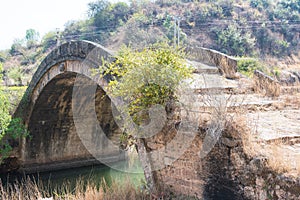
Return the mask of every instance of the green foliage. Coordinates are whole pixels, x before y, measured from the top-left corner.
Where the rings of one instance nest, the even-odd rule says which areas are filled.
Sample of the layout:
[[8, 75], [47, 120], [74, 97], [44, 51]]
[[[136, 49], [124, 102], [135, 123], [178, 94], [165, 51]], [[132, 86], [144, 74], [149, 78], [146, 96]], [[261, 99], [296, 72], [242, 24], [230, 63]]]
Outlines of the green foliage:
[[3, 138], [6, 134], [6, 132], [11, 120], [11, 117], [9, 113], [9, 102], [7, 97], [3, 92], [3, 86], [0, 86], [0, 142], [1, 140], [0, 146], [0, 164], [2, 160], [2, 159], [7, 157], [9, 152], [10, 152], [11, 148], [9, 145], [2, 141]]
[[24, 49], [23, 44], [24, 46], [24, 40], [22, 39], [15, 39], [13, 42], [13, 43], [10, 50], [10, 54], [13, 56], [18, 55], [22, 55], [22, 53]]
[[1, 51], [0, 52], [0, 63], [3, 62], [5, 62], [8, 56], [8, 51], [3, 50]]
[[[12, 119], [11, 115], [9, 113], [10, 108], [11, 104], [8, 97], [4, 91], [4, 90], [3, 86], [0, 86], [0, 163], [6, 158], [8, 157], [12, 149], [12, 147], [7, 140], [10, 139], [17, 139], [20, 137], [27, 137], [29, 134], [22, 122], [21, 119], [17, 118]], [[0, 75], [1, 73], [1, 68], [0, 70]]]
[[39, 46], [39, 33], [33, 29], [30, 29], [26, 31], [26, 36], [22, 39], [15, 39], [9, 51], [10, 55], [13, 56], [22, 56], [22, 59], [19, 59], [19, 64], [21, 65], [25, 65], [34, 64], [37, 60], [37, 56], [38, 58], [41, 52]]
[[55, 47], [57, 43], [57, 32], [55, 31], [51, 31], [47, 33], [43, 36], [42, 41], [43, 51], [45, 52], [47, 49]]
[[270, 13], [270, 19], [275, 20], [273, 19], [288, 20], [300, 20], [300, 1], [298, 0], [283, 0], [279, 1], [273, 12], [274, 13]]
[[89, 9], [88, 10], [88, 14], [91, 18], [91, 22], [94, 29], [98, 33], [97, 38], [98, 41], [102, 41], [108, 37], [110, 32], [114, 31], [125, 22], [129, 19], [128, 18], [130, 10], [129, 6], [125, 3], [124, 2], [110, 3], [109, 1], [105, 0], [97, 0], [99, 1], [89, 3], [88, 5]]
[[[174, 39], [174, 27], [175, 29], [173, 17], [170, 15], [166, 15], [163, 25], [164, 31], [164, 33], [170, 41], [173, 41]], [[180, 29], [180, 42], [184, 43], [187, 39], [186, 34], [182, 31], [184, 30]], [[176, 28], [176, 33], [177, 31], [177, 26]]]
[[265, 9], [268, 9], [271, 4], [271, 1], [269, 0], [250, 0], [250, 3], [251, 7], [259, 9], [261, 11]]
[[[199, 6], [197, 6], [195, 12], [194, 10], [195, 15], [191, 17], [195, 18], [196, 26], [201, 26], [201, 24], [203, 24], [207, 23], [207, 21], [217, 18], [222, 19], [223, 17], [223, 10], [222, 6], [220, 6], [218, 2], [211, 2], [213, 3], [209, 3]], [[230, 9], [225, 8], [226, 5], [224, 5], [224, 8], [225, 15], [231, 15], [231, 9], [229, 8]]]
[[228, 25], [230, 26], [226, 29], [219, 32], [217, 37], [218, 37], [217, 43], [222, 47], [224, 52], [228, 54], [237, 56], [241, 56], [245, 55], [250, 52], [250, 53], [253, 52], [255, 45], [255, 38], [252, 38], [251, 34], [248, 32], [244, 32], [240, 29], [239, 29], [237, 24], [232, 24], [234, 25]]
[[3, 75], [3, 66], [1, 62], [0, 64], [0, 83], [2, 81]]
[[8, 157], [13, 149], [13, 147], [10, 143], [11, 140], [16, 141], [20, 138], [23, 137], [28, 137], [29, 135], [29, 133], [26, 128], [22, 122], [23, 121], [19, 118], [15, 118], [11, 119], [9, 116], [9, 122], [5, 128], [4, 128], [0, 134], [0, 165], [2, 161]]
[[112, 63], [105, 63], [108, 67], [107, 74], [113, 75], [113, 79], [109, 84], [109, 89], [113, 96], [120, 96], [127, 102], [129, 102], [129, 114], [133, 116], [135, 121], [138, 123], [144, 119], [138, 119], [137, 113], [146, 109], [155, 104], [166, 105], [167, 102], [175, 98], [175, 92], [181, 81], [191, 75], [191, 68], [185, 63], [185, 52], [181, 49], [175, 49], [165, 43], [160, 43], [144, 49], [141, 51], [137, 51], [133, 50], [128, 47], [124, 47], [121, 49], [116, 57], [116, 61]]
[[9, 109], [10, 105], [7, 96], [6, 97], [3, 91], [3, 86], [0, 86], [0, 135], [0, 140], [2, 135], [4, 135], [7, 128], [11, 119], [11, 117], [9, 113]]
[[[83, 20], [77, 21], [71, 20], [73, 21], [69, 21], [65, 24], [65, 28], [62, 34], [62, 36], [65, 40], [69, 41], [70, 40], [93, 40], [93, 38], [89, 32], [89, 28], [91, 25], [91, 24], [90, 20]], [[57, 37], [56, 35], [55, 39], [56, 41], [56, 37]]]
[[274, 77], [275, 76], [277, 78], [279, 78], [281, 73], [281, 70], [277, 67], [272, 67], [272, 71], [271, 71]]
[[273, 55], [278, 56], [288, 55], [288, 50], [290, 45], [287, 41], [283, 40], [276, 40], [275, 43], [274, 48]]
[[163, 7], [167, 7], [176, 5], [180, 5], [181, 1], [180, 3], [180, 0], [157, 0], [156, 2], [159, 6]]
[[[243, 55], [252, 56], [259, 53], [263, 56], [267, 55], [278, 56], [285, 56], [293, 53], [297, 53], [299, 49], [299, 39], [297, 36], [297, 23], [300, 19], [300, 5], [299, 0], [279, 0], [275, 1], [267, 0], [249, 0], [245, 1], [237, 0], [219, 0], [215, 1], [209, 0], [204, 1], [182, 0], [161, 0], [157, 1], [143, 0], [133, 0], [128, 3], [122, 2], [118, 2], [114, 3], [107, 0], [97, 0], [88, 4], [88, 19], [77, 21], [71, 21], [66, 24], [64, 29], [59, 36], [61, 42], [72, 40], [90, 40], [105, 45], [109, 45], [115, 47], [119, 47], [121, 43], [128, 44], [132, 43], [142, 46], [159, 41], [163, 38], [167, 38], [173, 40], [174, 33], [173, 16], [181, 17], [181, 33], [182, 42], [199, 46], [203, 46], [215, 49], [233, 55]], [[26, 34], [25, 40], [15, 42], [11, 49], [12, 55], [19, 55], [24, 53], [20, 47], [25, 45], [27, 41], [35, 41], [37, 32], [30, 28]], [[43, 41], [44, 52], [49, 48], [55, 47], [58, 37], [54, 31], [44, 36]]]
[[28, 29], [27, 31], [26, 29], [26, 37], [25, 35], [26, 43], [27, 47], [30, 48], [36, 45], [37, 45], [38, 41], [39, 43], [39, 39], [40, 37], [39, 32], [35, 31], [37, 30], [32, 29]]
[[6, 130], [6, 134], [10, 136], [10, 138], [14, 139], [15, 140], [21, 137], [25, 137], [29, 136], [29, 133], [25, 127], [21, 119], [19, 118], [15, 118], [11, 119], [10, 123]]
[[252, 77], [255, 70], [259, 70], [267, 74], [269, 74], [267, 67], [266, 67], [256, 59], [248, 58], [242, 58], [238, 60], [238, 72], [239, 72], [249, 77]]
[[15, 83], [15, 84], [20, 85], [22, 85], [22, 79], [24, 75], [24, 73], [22, 71], [21, 67], [13, 67], [15, 68], [11, 68], [8, 72], [8, 77], [13, 79]]
[[[28, 29], [24, 38], [15, 40], [10, 50], [10, 55], [19, 59], [12, 59], [8, 56], [0, 54], [0, 61], [10, 60], [19, 62], [21, 66], [31, 65], [40, 61], [43, 53], [53, 48], [57, 45], [72, 40], [88, 40], [99, 43], [115, 50], [122, 44], [130, 45], [140, 49], [148, 45], [167, 39], [173, 41], [174, 33], [174, 23], [173, 16], [181, 17], [180, 28], [181, 43], [196, 46], [202, 46], [218, 50], [231, 55], [246, 56], [260, 55], [261, 57], [270, 56], [282, 57], [292, 54], [298, 54], [299, 50], [298, 23], [300, 19], [300, 0], [248, 0], [244, 1], [238, 0], [205, 0], [201, 1], [187, 0], [161, 0], [157, 1], [143, 0], [132, 0], [125, 2], [114, 2], [106, 0], [96, 0], [88, 4], [88, 19], [76, 21], [71, 21], [65, 24], [65, 29], [60, 32], [52, 31], [46, 34], [42, 39], [42, 43], [38, 45], [38, 32], [33, 29]], [[23, 56], [22, 60], [17, 56]], [[16, 66], [15, 63], [10, 66]]]
[[4, 91], [3, 90], [5, 97], [6, 95], [10, 103], [9, 112], [12, 113], [13, 113], [15, 109], [16, 109], [22, 98], [27, 88], [26, 86], [12, 86], [10, 87], [6, 87]]

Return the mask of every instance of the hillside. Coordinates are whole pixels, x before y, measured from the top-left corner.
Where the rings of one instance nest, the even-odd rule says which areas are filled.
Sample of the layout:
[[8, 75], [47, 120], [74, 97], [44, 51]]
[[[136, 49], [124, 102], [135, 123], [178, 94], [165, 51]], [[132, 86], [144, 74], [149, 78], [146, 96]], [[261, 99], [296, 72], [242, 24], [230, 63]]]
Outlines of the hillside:
[[[217, 50], [233, 56], [253, 57], [261, 59], [269, 68], [279, 70], [292, 68], [298, 71], [300, 60], [300, 35], [299, 31], [300, 25], [300, 0], [294, 0], [222, 0], [212, 1], [166, 0], [159, 0], [154, 2], [145, 0], [133, 1], [129, 4], [120, 2], [116, 3], [101, 0], [96, 2], [89, 3], [88, 19], [80, 21], [68, 21], [63, 32], [50, 31], [39, 41], [37, 31], [29, 29], [24, 39], [16, 40], [11, 49], [1, 52], [0, 58], [4, 65], [4, 74], [5, 84], [12, 85], [26, 85], [37, 66], [47, 53], [58, 44], [68, 41], [82, 39], [96, 42], [116, 51], [123, 44], [130, 45], [134, 48], [139, 48], [158, 41], [167, 40], [173, 43], [174, 31], [180, 33], [180, 44], [184, 46], [201, 46]], [[175, 22], [180, 22], [179, 30], [174, 28]]]

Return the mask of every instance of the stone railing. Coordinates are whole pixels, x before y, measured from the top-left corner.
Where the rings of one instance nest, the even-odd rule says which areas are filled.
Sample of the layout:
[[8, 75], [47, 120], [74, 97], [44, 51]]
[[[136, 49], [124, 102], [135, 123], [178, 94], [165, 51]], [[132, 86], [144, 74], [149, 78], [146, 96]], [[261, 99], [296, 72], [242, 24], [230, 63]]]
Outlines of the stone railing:
[[187, 47], [186, 50], [189, 59], [204, 63], [205, 64], [218, 67], [219, 71], [223, 74], [228, 78], [234, 79], [238, 77], [236, 75], [237, 69], [237, 61], [236, 59], [232, 57], [222, 53], [215, 50], [205, 48], [201, 47]]

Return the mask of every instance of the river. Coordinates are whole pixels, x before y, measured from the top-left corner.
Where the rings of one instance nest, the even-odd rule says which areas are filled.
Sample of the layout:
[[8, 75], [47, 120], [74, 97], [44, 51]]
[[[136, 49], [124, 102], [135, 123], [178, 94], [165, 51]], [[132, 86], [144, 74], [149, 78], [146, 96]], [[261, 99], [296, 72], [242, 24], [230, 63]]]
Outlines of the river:
[[[99, 186], [104, 179], [108, 186], [113, 182], [115, 182], [118, 184], [123, 184], [129, 181], [136, 187], [140, 187], [145, 181], [144, 174], [139, 162], [137, 161], [134, 162], [135, 164], [129, 166], [127, 162], [123, 161], [123, 162], [114, 163], [109, 166], [103, 165], [102, 164], [98, 165], [68, 169], [60, 170], [56, 171], [46, 172], [27, 174], [12, 174], [0, 175], [0, 178], [3, 184], [19, 182], [21, 183], [25, 180], [30, 179], [38, 183], [42, 183], [44, 187], [52, 191], [57, 190], [66, 186], [66, 185], [72, 190], [75, 188], [77, 181], [84, 185], [87, 183], [91, 183]], [[134, 171], [135, 173], [129, 172], [127, 171]]]

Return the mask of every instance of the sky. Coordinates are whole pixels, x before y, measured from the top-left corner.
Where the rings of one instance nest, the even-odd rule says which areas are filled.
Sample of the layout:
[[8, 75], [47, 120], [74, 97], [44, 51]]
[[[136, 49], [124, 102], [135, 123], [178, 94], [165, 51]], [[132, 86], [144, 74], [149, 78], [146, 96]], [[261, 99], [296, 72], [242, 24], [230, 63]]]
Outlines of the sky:
[[1, 0], [0, 5], [0, 50], [9, 49], [14, 40], [18, 38], [20, 39], [24, 38], [27, 30], [32, 28], [39, 32], [41, 37], [46, 33], [53, 30], [59, 29], [63, 30], [65, 23], [71, 20], [85, 19], [88, 7], [86, 5], [94, 0]]

